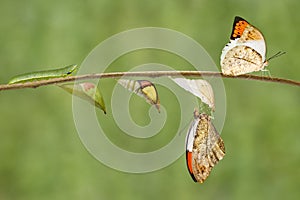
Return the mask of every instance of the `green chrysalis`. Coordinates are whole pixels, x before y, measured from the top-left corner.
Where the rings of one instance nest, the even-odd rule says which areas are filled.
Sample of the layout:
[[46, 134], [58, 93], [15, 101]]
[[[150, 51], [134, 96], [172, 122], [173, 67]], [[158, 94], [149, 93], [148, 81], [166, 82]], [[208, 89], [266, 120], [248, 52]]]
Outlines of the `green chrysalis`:
[[74, 65], [65, 66], [67, 67], [57, 69], [40, 71], [27, 73], [16, 76], [11, 79], [8, 84], [22, 83], [27, 82], [41, 80], [45, 80], [53, 78], [65, 77], [73, 74], [77, 71], [78, 67], [76, 64], [72, 64]]

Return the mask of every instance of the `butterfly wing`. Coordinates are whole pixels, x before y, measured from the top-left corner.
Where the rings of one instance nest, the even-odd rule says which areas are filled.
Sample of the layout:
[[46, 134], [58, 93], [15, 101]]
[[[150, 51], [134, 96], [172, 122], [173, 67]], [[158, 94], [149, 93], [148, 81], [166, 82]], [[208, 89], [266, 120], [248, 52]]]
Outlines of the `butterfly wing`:
[[186, 139], [186, 162], [188, 170], [192, 178], [196, 183], [197, 181], [197, 180], [194, 175], [193, 168], [193, 150], [195, 135], [196, 134], [198, 125], [200, 120], [197, 115], [193, 121], [190, 126]]
[[192, 166], [193, 174], [197, 182], [203, 183], [207, 178], [209, 175], [212, 168], [209, 163], [208, 161], [208, 157], [207, 152], [210, 151], [207, 146], [208, 142], [208, 127], [209, 123], [208, 122], [207, 117], [202, 114], [199, 118], [200, 118], [197, 128], [197, 131], [194, 140], [193, 148], [192, 153]]
[[208, 143], [208, 149], [209, 151], [207, 153], [209, 162], [212, 167], [217, 164], [220, 160], [222, 160], [225, 155], [225, 146], [223, 141], [219, 134], [210, 120], [209, 123], [209, 131], [208, 129], [209, 134], [207, 135], [209, 135], [207, 143]]
[[231, 75], [235, 76], [249, 73], [262, 70], [266, 65], [265, 62], [260, 54], [252, 48], [248, 46], [244, 45], [237, 45], [227, 51], [225, 57], [221, 61], [222, 73], [226, 75]]

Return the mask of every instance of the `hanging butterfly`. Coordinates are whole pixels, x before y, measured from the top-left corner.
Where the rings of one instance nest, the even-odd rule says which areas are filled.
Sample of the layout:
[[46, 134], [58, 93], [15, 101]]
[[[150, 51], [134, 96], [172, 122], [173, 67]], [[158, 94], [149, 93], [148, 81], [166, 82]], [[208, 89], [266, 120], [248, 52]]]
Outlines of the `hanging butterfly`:
[[202, 113], [200, 115], [196, 109], [194, 112], [194, 120], [190, 126], [186, 140], [186, 160], [188, 169], [191, 176], [195, 182], [203, 183], [209, 175], [212, 169], [225, 155], [225, 148], [224, 143], [219, 134], [213, 125], [211, 121], [211, 117], [209, 115]]
[[241, 17], [236, 16], [234, 20], [233, 27], [229, 43], [223, 48], [221, 56], [221, 63], [222, 73], [225, 75], [230, 75], [235, 76], [239, 75], [263, 70], [268, 65], [268, 61], [273, 58], [277, 57], [284, 54], [286, 52], [279, 52], [270, 58], [266, 60], [266, 44], [263, 36], [261, 32], [255, 27]]

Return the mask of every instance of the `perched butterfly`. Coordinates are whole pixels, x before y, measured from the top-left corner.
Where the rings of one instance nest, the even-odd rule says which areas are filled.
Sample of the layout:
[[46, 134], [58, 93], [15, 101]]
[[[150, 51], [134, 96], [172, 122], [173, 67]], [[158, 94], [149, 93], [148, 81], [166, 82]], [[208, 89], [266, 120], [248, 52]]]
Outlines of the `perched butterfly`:
[[155, 106], [157, 109], [159, 113], [160, 111], [160, 102], [157, 91], [155, 86], [152, 82], [145, 80], [134, 80], [124, 79], [120, 79], [119, 78], [118, 83], [124, 87], [140, 96], [145, 98], [148, 103]]
[[[235, 76], [252, 72], [259, 71], [263, 70], [268, 64], [268, 60], [272, 59], [270, 58], [266, 60], [266, 44], [263, 36], [261, 32], [255, 27], [242, 18], [237, 16], [236, 16], [234, 20], [233, 27], [229, 43], [223, 48], [221, 56], [221, 63], [222, 73], [226, 75], [231, 75]], [[286, 52], [279, 52], [271, 58], [279, 56]]]
[[225, 148], [224, 143], [211, 121], [211, 117], [206, 114], [200, 114], [195, 109], [194, 114], [194, 120], [191, 125], [189, 129], [186, 141], [186, 160], [188, 169], [191, 176], [195, 182], [203, 183], [209, 175], [212, 169], [225, 155]]

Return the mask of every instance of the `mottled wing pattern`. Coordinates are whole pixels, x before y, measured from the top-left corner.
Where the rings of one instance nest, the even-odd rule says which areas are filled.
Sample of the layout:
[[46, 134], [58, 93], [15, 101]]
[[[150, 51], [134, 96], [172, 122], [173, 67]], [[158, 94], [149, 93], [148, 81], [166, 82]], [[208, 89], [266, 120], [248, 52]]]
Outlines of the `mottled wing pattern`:
[[[196, 128], [190, 128], [187, 141], [187, 142], [191, 142], [191, 136], [194, 136], [193, 145], [192, 149], [187, 148], [187, 163], [189, 171], [193, 179], [197, 182], [202, 183], [206, 180], [210, 173], [212, 169], [225, 155], [225, 148], [224, 143], [220, 136], [211, 122], [210, 117], [205, 114], [201, 114], [198, 116], [199, 120]], [[193, 123], [191, 127], [195, 127], [195, 123]], [[190, 131], [196, 131], [192, 134]]]
[[235, 76], [261, 70], [265, 67], [264, 62], [262, 59], [262, 57], [258, 52], [251, 48], [247, 46], [246, 46], [241, 45], [234, 47], [228, 51], [223, 60], [221, 65], [222, 67], [222, 73], [226, 75], [231, 75]]

